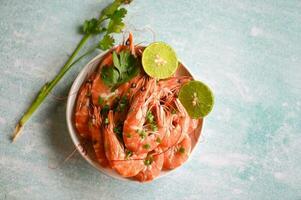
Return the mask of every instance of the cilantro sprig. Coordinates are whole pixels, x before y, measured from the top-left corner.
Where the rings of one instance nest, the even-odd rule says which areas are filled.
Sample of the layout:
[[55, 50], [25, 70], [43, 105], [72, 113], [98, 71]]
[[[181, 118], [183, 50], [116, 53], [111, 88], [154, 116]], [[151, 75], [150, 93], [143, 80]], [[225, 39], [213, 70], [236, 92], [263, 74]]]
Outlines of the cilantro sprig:
[[[115, 41], [111, 34], [116, 33], [121, 33], [125, 25], [122, 19], [126, 16], [127, 12], [128, 11], [124, 8], [117, 8], [120, 6], [119, 1], [115, 1], [114, 3], [102, 12], [102, 14], [99, 19], [94, 18], [85, 21], [82, 27], [82, 32], [85, 34], [96, 35], [102, 33], [104, 33], [104, 35], [100, 41], [98, 43], [95, 48], [98, 48], [102, 50], [106, 50], [112, 47], [113, 46]], [[108, 20], [108, 22], [107, 26], [103, 26], [103, 22], [105, 21]]]
[[[114, 45], [114, 39], [111, 34], [123, 32], [122, 31], [125, 25], [123, 20], [128, 11], [124, 8], [119, 8], [125, 4], [129, 4], [132, 0], [115, 0], [101, 11], [99, 18], [93, 18], [84, 22], [82, 29], [83, 36], [82, 38], [69, 58], [61, 69], [61, 71], [56, 75], [52, 81], [48, 82], [42, 87], [37, 96], [33, 102], [29, 107], [16, 126], [13, 134], [12, 141], [15, 141], [20, 134], [22, 129], [25, 124], [31, 117], [52, 90], [62, 78], [69, 69], [80, 60], [87, 55], [91, 53], [96, 49], [106, 50], [110, 48]], [[81, 50], [86, 44], [89, 39], [100, 34], [103, 35], [101, 39], [95, 46], [85, 53], [76, 59], [76, 58]]]
[[134, 77], [139, 73], [139, 67], [137, 58], [136, 58], [131, 54], [129, 50], [124, 50], [119, 53], [117, 53], [114, 51], [112, 55], [113, 59], [113, 66], [109, 66], [103, 67], [101, 72], [101, 76], [105, 84], [113, 88], [132, 79]]

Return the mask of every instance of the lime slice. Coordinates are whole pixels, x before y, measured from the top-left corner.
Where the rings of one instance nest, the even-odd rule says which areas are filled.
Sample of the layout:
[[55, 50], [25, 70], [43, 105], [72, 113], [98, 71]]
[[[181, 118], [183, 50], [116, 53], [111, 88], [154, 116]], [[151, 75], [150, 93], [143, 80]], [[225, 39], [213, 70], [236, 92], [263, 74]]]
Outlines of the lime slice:
[[142, 64], [145, 71], [148, 75], [154, 78], [164, 79], [169, 77], [173, 75], [175, 72], [178, 66], [178, 60], [175, 51], [168, 44], [161, 42], [155, 42], [147, 46], [143, 52], [142, 59]]
[[203, 83], [199, 81], [190, 81], [182, 86], [179, 92], [178, 96], [180, 101], [185, 108], [190, 117], [195, 118], [205, 117], [205, 116], [209, 114], [213, 107], [214, 103], [214, 98], [213, 94], [208, 86]]

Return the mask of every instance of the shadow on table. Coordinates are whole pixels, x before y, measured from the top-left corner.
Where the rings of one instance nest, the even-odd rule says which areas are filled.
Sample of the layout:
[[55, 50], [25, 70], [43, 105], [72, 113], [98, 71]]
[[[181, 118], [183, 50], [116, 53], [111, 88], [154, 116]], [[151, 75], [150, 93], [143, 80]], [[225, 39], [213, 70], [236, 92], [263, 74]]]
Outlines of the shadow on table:
[[[48, 162], [48, 166], [50, 170], [57, 170], [61, 174], [71, 179], [75, 177], [79, 178], [81, 174], [86, 173], [90, 174], [99, 173], [83, 159], [76, 149], [72, 141], [67, 128], [66, 115], [66, 108], [67, 98], [59, 99], [53, 95], [50, 95], [51, 101], [50, 105], [44, 112], [51, 114], [47, 118], [50, 122], [48, 128], [46, 137], [47, 143], [49, 146], [48, 148], [52, 151], [49, 155]], [[68, 94], [71, 85], [67, 86], [61, 91], [58, 93], [64, 94]]]

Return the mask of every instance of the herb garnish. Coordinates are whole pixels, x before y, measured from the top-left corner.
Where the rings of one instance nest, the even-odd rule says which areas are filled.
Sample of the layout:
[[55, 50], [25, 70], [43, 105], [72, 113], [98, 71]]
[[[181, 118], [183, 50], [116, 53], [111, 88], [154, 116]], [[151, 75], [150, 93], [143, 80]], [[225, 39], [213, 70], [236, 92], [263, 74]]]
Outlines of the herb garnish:
[[104, 124], [107, 125], [109, 124], [109, 119], [106, 117], [104, 121]]
[[153, 123], [154, 121], [154, 116], [150, 110], [148, 110], [146, 114], [146, 118], [148, 123]]
[[122, 122], [118, 122], [114, 128], [113, 129], [114, 132], [117, 136], [119, 140], [123, 143], [123, 123]]
[[143, 147], [145, 149], [149, 149], [150, 147], [150, 145], [148, 144], [144, 144]]
[[154, 116], [150, 110], [148, 110], [146, 114], [146, 120], [150, 125], [151, 130], [153, 131], [157, 131], [158, 129], [157, 125], [154, 119]]
[[119, 54], [114, 51], [113, 54], [113, 66], [109, 66], [103, 67], [101, 72], [104, 83], [109, 86], [114, 88], [114, 87], [126, 82], [130, 80], [138, 74], [139, 72], [138, 60], [131, 54], [129, 50], [124, 50], [119, 53]]
[[127, 149], [125, 151], [126, 157], [125, 155], [125, 159], [127, 159], [133, 155], [133, 152]]
[[110, 109], [110, 106], [108, 105], [104, 105], [104, 107], [100, 110], [102, 111], [100, 111], [102, 116], [105, 117], [107, 116]]
[[185, 153], [185, 148], [184, 147], [180, 147], [179, 150], [180, 153], [183, 154]]
[[145, 139], [146, 135], [147, 136], [145, 131], [143, 130], [139, 130], [138, 132], [141, 139]]
[[100, 95], [98, 99], [98, 104], [101, 105], [103, 104], [104, 100]]
[[113, 106], [114, 112], [124, 112], [126, 109], [129, 103], [128, 98], [125, 96], [123, 96], [120, 98], [117, 97], [116, 100], [117, 98], [116, 104], [115, 102]]
[[153, 160], [153, 156], [149, 156], [144, 160], [144, 164], [148, 166], [152, 164], [154, 159]]

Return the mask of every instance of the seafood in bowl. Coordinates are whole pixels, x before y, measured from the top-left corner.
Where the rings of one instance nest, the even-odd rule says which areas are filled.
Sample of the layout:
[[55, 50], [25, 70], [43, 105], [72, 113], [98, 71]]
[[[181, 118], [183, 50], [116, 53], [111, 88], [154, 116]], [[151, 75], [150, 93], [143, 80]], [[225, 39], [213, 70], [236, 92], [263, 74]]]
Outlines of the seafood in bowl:
[[[167, 44], [160, 42], [154, 43], [146, 47], [134, 46], [133, 37], [130, 33], [128, 40], [123, 44], [112, 49], [100, 58], [92, 71], [85, 74], [85, 78], [81, 84], [76, 86], [79, 90], [76, 99], [73, 97], [74, 105], [73, 109], [67, 109], [67, 117], [72, 113], [72, 124], [68, 128], [76, 131], [76, 136], [72, 135], [73, 141], [84, 143], [89, 150], [84, 156], [91, 163], [99, 169], [109, 175], [114, 171], [113, 176], [143, 182], [150, 181], [180, 166], [187, 161], [199, 138], [202, 124], [202, 117], [209, 113], [212, 108], [209, 103], [199, 102], [199, 90], [194, 92], [194, 88], [187, 91], [181, 91], [183, 87], [195, 81], [189, 73], [177, 59], [174, 52]], [[192, 115], [193, 111], [203, 106], [206, 110], [205, 114], [200, 112], [202, 116]], [[191, 96], [192, 101], [188, 103], [187, 94]]]

